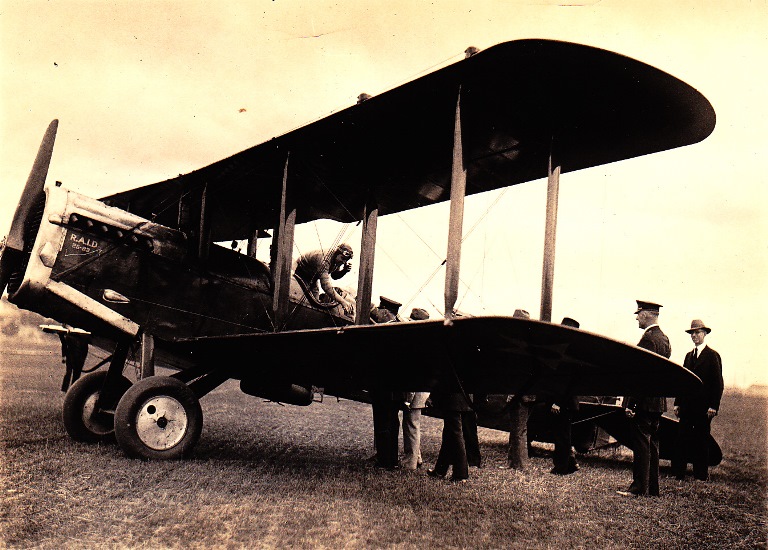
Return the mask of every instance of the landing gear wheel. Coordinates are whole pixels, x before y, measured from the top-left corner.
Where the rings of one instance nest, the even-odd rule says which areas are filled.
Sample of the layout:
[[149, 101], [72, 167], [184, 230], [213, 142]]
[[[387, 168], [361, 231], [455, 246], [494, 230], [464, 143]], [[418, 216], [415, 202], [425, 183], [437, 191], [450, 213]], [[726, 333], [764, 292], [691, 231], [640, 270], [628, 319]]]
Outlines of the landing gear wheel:
[[139, 381], [127, 391], [118, 404], [115, 415], [115, 432], [118, 443], [127, 456], [134, 458], [151, 459], [177, 459], [189, 454], [200, 437], [203, 422], [202, 411], [197, 398], [194, 393], [186, 384], [172, 377], [154, 376]]
[[[96, 442], [112, 440], [114, 434], [114, 416], [109, 413], [95, 413], [95, 406], [107, 375], [107, 371], [98, 371], [84, 376], [75, 382], [66, 393], [62, 410], [62, 418], [66, 431], [74, 440], [84, 442]], [[126, 377], [120, 377], [117, 398], [121, 396], [131, 387], [131, 383]]]

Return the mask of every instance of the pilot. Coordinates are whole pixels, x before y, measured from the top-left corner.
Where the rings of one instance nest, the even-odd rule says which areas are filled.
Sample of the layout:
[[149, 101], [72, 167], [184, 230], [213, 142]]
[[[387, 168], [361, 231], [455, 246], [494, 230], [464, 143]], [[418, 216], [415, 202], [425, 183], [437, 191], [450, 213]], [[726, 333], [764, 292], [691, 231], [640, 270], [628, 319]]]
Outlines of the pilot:
[[712, 420], [718, 413], [724, 385], [722, 374], [722, 361], [719, 353], [707, 345], [703, 340], [711, 331], [702, 320], [696, 319], [691, 322], [691, 328], [686, 330], [695, 345], [694, 349], [686, 354], [683, 366], [698, 376], [702, 381], [702, 387], [696, 394], [676, 397], [674, 404], [674, 414], [679, 417], [678, 433], [672, 463], [673, 472], [678, 480], [684, 480], [689, 456], [692, 458], [694, 479], [707, 482], [709, 458], [708, 452], [711, 424]]
[[325, 256], [322, 250], [313, 251], [301, 256], [297, 262], [295, 273], [305, 284], [315, 298], [320, 302], [320, 294], [318, 283], [328, 298], [336, 300], [341, 306], [345, 314], [352, 315], [354, 311], [354, 301], [345, 296], [334, 287], [331, 279], [337, 280], [347, 274], [351, 269], [350, 261], [353, 256], [353, 249], [346, 243], [338, 246], [332, 254]]
[[[667, 410], [665, 397], [631, 396], [624, 399], [623, 406], [630, 425], [630, 439], [633, 452], [633, 482], [626, 491], [616, 491], [623, 496], [640, 495], [659, 496], [659, 438], [658, 433], [661, 414]], [[661, 305], [655, 303], [637, 300], [636, 318], [639, 326], [644, 332], [637, 346], [667, 358], [671, 357], [671, 346], [668, 338], [662, 331], [658, 324]]]

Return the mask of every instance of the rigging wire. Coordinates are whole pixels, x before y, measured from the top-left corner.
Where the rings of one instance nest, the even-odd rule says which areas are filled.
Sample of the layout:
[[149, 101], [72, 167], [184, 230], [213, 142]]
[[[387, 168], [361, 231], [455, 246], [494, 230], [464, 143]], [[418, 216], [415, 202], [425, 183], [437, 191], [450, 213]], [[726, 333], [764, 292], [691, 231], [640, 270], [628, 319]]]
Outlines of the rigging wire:
[[[472, 234], [482, 221], [486, 219], [491, 210], [495, 207], [506, 193], [509, 188], [503, 188], [501, 191], [486, 209], [478, 218], [468, 231], [465, 233], [461, 240], [462, 244]], [[437, 267], [406, 303], [406, 306], [410, 305], [421, 293], [437, 274], [445, 264], [447, 260], [443, 259]], [[463, 301], [472, 286], [466, 283], [461, 277], [460, 280], [467, 290], [460, 301]], [[436, 257], [441, 258], [429, 245], [427, 245]], [[427, 300], [440, 312], [440, 308], [435, 307], [431, 300]], [[407, 223], [406, 226], [418, 235]], [[484, 250], [483, 261], [485, 262], [486, 255]]]

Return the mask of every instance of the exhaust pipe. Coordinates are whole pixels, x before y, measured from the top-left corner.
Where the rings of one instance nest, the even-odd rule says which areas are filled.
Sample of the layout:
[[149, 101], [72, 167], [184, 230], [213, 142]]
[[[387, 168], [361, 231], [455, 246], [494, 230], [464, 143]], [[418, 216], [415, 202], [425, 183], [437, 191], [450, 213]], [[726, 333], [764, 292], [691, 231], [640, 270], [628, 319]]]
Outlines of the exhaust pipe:
[[25, 266], [33, 246], [40, 220], [34, 214], [44, 206], [45, 198], [44, 187], [51, 159], [58, 126], [58, 120], [53, 120], [49, 125], [45, 133], [29, 176], [17, 206], [9, 232], [0, 251], [0, 294], [5, 291], [12, 276]]

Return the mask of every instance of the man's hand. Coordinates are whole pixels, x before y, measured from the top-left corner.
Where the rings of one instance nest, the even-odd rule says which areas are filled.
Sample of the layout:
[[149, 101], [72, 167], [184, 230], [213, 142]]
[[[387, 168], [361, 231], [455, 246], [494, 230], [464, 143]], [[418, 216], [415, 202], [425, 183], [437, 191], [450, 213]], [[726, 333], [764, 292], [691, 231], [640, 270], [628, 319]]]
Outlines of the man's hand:
[[342, 297], [339, 301], [345, 314], [351, 316], [354, 312], [354, 303], [353, 303], [349, 301]]
[[551, 407], [551, 412], [554, 414], [559, 414], [561, 409], [560, 406], [554, 403], [553, 403]]
[[717, 415], [717, 411], [714, 409], [710, 407], [707, 411], [707, 415], [709, 419], [711, 419], [715, 416]]
[[626, 408], [625, 411], [625, 415], [626, 417], [631, 419], [635, 417], [635, 412], [632, 410], [628, 408]]
[[676, 417], [679, 417], [679, 406], [674, 406], [674, 413]]

